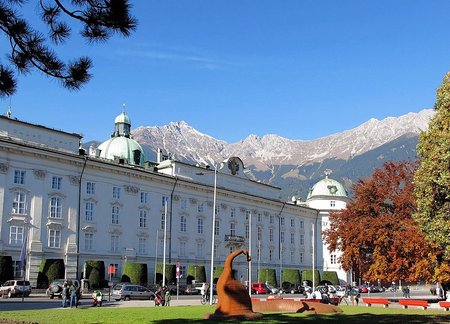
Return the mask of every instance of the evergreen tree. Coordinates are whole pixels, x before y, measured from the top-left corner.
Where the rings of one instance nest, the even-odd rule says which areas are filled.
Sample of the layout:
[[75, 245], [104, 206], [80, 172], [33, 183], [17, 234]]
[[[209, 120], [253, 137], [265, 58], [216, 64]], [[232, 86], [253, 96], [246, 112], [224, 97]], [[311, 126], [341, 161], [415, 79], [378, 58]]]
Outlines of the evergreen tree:
[[0, 29], [9, 41], [9, 52], [8, 56], [9, 62], [0, 61], [0, 96], [7, 96], [13, 94], [16, 90], [17, 82], [14, 67], [19, 73], [26, 74], [35, 69], [53, 78], [60, 80], [63, 86], [72, 90], [77, 89], [90, 80], [89, 70], [93, 64], [89, 57], [82, 57], [72, 62], [64, 63], [48, 45], [48, 41], [55, 45], [63, 43], [71, 36], [71, 29], [68, 23], [63, 19], [80, 22], [82, 26], [81, 35], [90, 42], [105, 41], [115, 33], [119, 33], [127, 37], [136, 27], [137, 22], [129, 13], [131, 6], [128, 0], [77, 0], [67, 1], [63, 4], [61, 0], [47, 1], [38, 1], [40, 18], [48, 28], [48, 37], [31, 26], [30, 22], [21, 17], [21, 12], [27, 0], [6, 0], [0, 2]]
[[427, 240], [436, 245], [439, 250], [437, 275], [436, 279], [441, 281], [450, 282], [450, 270], [449, 266], [450, 260], [450, 73], [445, 76], [442, 84], [437, 91], [437, 97], [434, 109], [437, 112], [430, 122], [428, 130], [423, 132], [420, 136], [417, 151], [420, 163], [419, 167], [415, 174], [414, 181], [414, 193], [416, 197], [417, 207], [417, 211], [414, 216], [420, 227], [425, 234]]

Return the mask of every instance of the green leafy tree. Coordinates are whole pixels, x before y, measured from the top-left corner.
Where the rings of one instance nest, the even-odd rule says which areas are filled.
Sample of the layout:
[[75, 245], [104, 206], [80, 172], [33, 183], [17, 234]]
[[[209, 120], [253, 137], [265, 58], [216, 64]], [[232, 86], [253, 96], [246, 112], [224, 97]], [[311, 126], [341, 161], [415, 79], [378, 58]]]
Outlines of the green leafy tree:
[[434, 107], [436, 114], [431, 120], [427, 131], [422, 132], [419, 137], [419, 143], [417, 147], [417, 153], [419, 158], [420, 164], [414, 176], [414, 193], [416, 197], [417, 207], [417, 212], [413, 215], [428, 240], [438, 247], [438, 266], [435, 279], [450, 282], [450, 177], [450, 73], [445, 76], [441, 86], [438, 88], [436, 102]]
[[91, 42], [107, 41], [113, 34], [118, 33], [126, 37], [136, 28], [137, 22], [129, 13], [131, 6], [128, 0], [73, 0], [64, 2], [59, 0], [49, 1], [39, 1], [39, 15], [47, 30], [47, 35], [37, 30], [25, 19], [21, 17], [21, 12], [27, 0], [6, 0], [0, 2], [0, 30], [6, 37], [9, 42], [3, 41], [5, 47], [9, 45], [8, 61], [0, 62], [0, 96], [7, 96], [16, 92], [17, 80], [14, 69], [23, 75], [35, 69], [50, 77], [60, 80], [63, 86], [72, 90], [77, 89], [90, 80], [91, 76], [89, 70], [92, 66], [92, 60], [87, 57], [82, 57], [74, 61], [67, 63], [60, 59], [48, 44], [56, 45], [64, 43], [71, 35], [71, 28], [67, 21], [77, 21], [82, 25], [81, 36]]

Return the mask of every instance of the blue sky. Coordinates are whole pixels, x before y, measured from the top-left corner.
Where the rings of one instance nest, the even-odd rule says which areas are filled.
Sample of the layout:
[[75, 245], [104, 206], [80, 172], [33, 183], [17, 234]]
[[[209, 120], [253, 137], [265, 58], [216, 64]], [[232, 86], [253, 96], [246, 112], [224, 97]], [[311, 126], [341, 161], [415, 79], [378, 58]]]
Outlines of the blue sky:
[[[353, 0], [295, 0], [163, 0], [134, 2], [133, 12], [139, 21], [138, 30], [129, 38], [116, 37], [104, 44], [88, 45], [75, 34], [66, 45], [56, 48], [61, 56], [70, 60], [83, 55], [91, 56], [94, 62], [93, 79], [80, 91], [72, 92], [62, 88], [57, 82], [37, 73], [20, 78], [17, 95], [0, 100], [2, 113], [6, 111], [11, 101], [13, 116], [19, 119], [70, 132], [82, 133], [86, 140], [106, 140], [112, 132], [114, 119], [122, 110], [123, 103], [132, 123], [131, 127], [165, 125], [172, 121], [184, 121], [201, 132], [231, 143], [251, 135], [277, 134], [290, 139], [307, 140], [325, 136], [355, 127], [371, 118], [381, 119], [434, 107], [436, 89], [450, 68], [450, 34], [448, 30], [450, 1], [444, 0], [385, 1]], [[33, 16], [34, 10], [27, 9], [26, 15]]]

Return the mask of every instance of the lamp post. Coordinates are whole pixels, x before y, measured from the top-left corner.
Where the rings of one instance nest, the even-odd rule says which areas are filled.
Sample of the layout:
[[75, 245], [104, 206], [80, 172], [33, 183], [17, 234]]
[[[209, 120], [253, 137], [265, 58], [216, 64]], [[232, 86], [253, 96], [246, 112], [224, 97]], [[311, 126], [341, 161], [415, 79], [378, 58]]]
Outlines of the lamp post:
[[[214, 265], [214, 261], [215, 239], [215, 235], [216, 213], [216, 206], [217, 184], [217, 173], [218, 165], [214, 165], [214, 177], [213, 198], [213, 204], [212, 225], [211, 247], [211, 248], [210, 281], [210, 297], [209, 304], [212, 305], [213, 299], [213, 295]], [[198, 175], [202, 175], [205, 173], [199, 172]]]

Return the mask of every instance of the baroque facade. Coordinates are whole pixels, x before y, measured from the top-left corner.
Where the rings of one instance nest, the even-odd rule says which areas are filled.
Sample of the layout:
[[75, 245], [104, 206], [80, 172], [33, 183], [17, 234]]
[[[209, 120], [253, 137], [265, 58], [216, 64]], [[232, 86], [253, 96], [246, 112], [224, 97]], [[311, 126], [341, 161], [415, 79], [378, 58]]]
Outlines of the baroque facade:
[[[164, 250], [166, 263], [179, 263], [182, 276], [188, 265], [204, 266], [209, 274], [211, 255], [214, 248], [214, 265], [222, 265], [227, 255], [235, 248], [250, 248], [253, 258], [251, 272], [252, 281], [256, 281], [259, 268], [275, 268], [279, 281], [282, 268], [336, 270], [341, 280], [349, 281], [348, 274], [342, 270], [337, 262], [338, 254], [330, 254], [321, 240], [322, 227], [326, 227], [330, 210], [344, 208], [348, 198], [342, 186], [336, 181], [322, 186], [321, 182], [311, 189], [306, 203], [281, 201], [279, 188], [251, 180], [244, 174], [244, 165], [240, 158], [232, 157], [213, 167], [199, 167], [171, 159], [160, 154], [155, 162], [146, 161], [144, 151], [130, 136], [131, 121], [123, 112], [115, 119], [115, 128], [111, 137], [97, 148], [93, 147], [86, 151], [80, 148], [81, 135], [57, 130], [17, 120], [7, 116], [0, 116], [0, 254], [13, 256], [17, 276], [19, 276], [19, 257], [24, 241], [27, 245], [26, 277], [36, 286], [39, 267], [42, 259], [64, 259], [66, 278], [81, 278], [85, 260], [104, 260], [105, 266], [114, 265], [117, 270], [112, 280], [118, 281], [125, 262], [147, 263], [149, 282], [155, 278], [155, 265], [162, 262]], [[249, 279], [248, 263], [244, 260], [236, 260], [237, 278]], [[215, 207], [216, 222], [211, 221]], [[212, 226], [216, 234], [212, 240]]]

